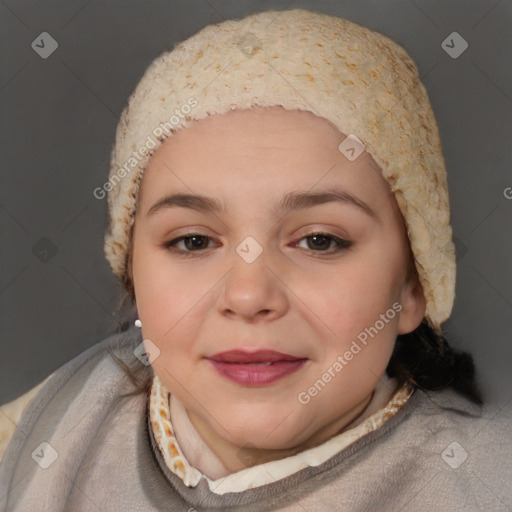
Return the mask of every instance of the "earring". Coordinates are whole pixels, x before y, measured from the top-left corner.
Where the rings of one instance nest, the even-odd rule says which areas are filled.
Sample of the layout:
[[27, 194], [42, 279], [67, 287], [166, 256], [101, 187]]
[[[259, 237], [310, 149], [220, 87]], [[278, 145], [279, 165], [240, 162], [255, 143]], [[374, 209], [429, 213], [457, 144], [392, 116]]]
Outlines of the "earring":
[[141, 328], [142, 326], [142, 324], [140, 320], [138, 319], [136, 319], [134, 323], [136, 327]]

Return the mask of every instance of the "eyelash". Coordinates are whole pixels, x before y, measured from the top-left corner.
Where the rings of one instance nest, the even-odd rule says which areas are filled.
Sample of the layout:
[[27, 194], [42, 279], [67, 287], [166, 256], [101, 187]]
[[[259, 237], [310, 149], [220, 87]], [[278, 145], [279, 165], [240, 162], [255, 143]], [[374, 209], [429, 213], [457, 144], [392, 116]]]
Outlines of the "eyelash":
[[[337, 243], [339, 245], [333, 250], [324, 251], [324, 250], [317, 251], [309, 249], [304, 249], [311, 253], [322, 253], [330, 255], [333, 254], [338, 253], [347, 249], [352, 245], [352, 242], [347, 240], [342, 239], [329, 233], [321, 232], [313, 232], [302, 237], [299, 241], [316, 236], [320, 236], [328, 238]], [[197, 233], [191, 233], [174, 239], [163, 244], [163, 248], [171, 250], [180, 256], [189, 257], [193, 257], [193, 253], [198, 253], [207, 249], [199, 249], [194, 251], [186, 250], [176, 249], [175, 245], [183, 240], [195, 237], [199, 237], [206, 238], [211, 240], [213, 238]]]

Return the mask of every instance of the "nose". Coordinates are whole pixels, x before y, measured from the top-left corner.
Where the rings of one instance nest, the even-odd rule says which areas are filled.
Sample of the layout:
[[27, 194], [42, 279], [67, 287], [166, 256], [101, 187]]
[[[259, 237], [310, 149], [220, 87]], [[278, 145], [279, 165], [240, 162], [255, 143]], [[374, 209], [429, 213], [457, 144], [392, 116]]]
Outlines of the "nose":
[[286, 313], [289, 306], [286, 286], [282, 278], [272, 267], [264, 249], [257, 259], [250, 264], [235, 253], [231, 270], [227, 274], [223, 286], [223, 290], [219, 295], [217, 304], [220, 314], [234, 318], [239, 317], [248, 322], [253, 322], [263, 319], [268, 321], [277, 319]]

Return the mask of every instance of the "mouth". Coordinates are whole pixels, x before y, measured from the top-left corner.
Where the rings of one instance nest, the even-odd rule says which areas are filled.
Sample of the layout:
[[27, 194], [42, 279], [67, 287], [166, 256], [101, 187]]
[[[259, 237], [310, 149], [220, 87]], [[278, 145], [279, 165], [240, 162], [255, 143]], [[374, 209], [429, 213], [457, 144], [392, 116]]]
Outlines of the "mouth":
[[242, 350], [234, 350], [230, 351], [222, 352], [206, 358], [217, 371], [222, 376], [233, 382], [249, 387], [262, 386], [271, 384], [297, 371], [304, 366], [308, 359], [287, 354], [271, 350], [262, 350], [255, 352], [249, 352]]

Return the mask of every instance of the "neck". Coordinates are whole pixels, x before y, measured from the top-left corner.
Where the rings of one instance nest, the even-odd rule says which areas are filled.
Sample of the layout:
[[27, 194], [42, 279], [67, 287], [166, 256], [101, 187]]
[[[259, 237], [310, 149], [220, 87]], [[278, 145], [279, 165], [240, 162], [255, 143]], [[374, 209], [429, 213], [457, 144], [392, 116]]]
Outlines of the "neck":
[[189, 454], [194, 455], [195, 451], [189, 450], [180, 443], [181, 448], [191, 464], [212, 479], [216, 479], [247, 468], [264, 463], [289, 457], [322, 444], [331, 438], [358, 424], [364, 420], [366, 411], [375, 394], [375, 389], [352, 409], [323, 427], [307, 440], [291, 448], [283, 449], [259, 449], [252, 446], [248, 443], [242, 446], [232, 443], [221, 437], [211, 428], [208, 423], [192, 411], [183, 409], [194, 429], [220, 463], [216, 465], [214, 471], [211, 464], [203, 457], [197, 455], [189, 458]]

